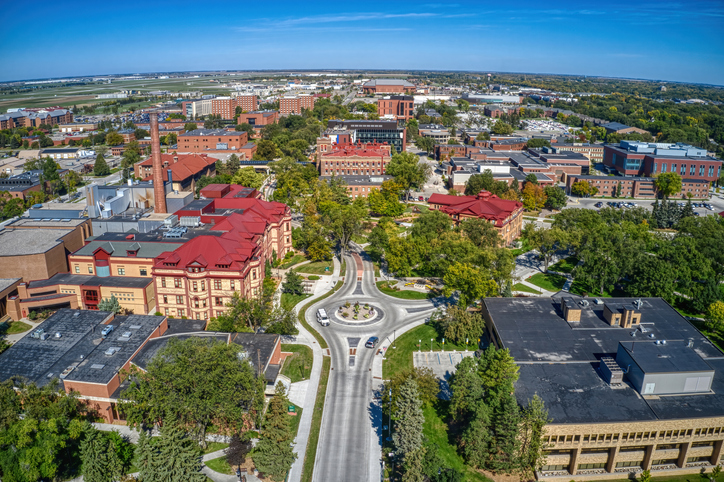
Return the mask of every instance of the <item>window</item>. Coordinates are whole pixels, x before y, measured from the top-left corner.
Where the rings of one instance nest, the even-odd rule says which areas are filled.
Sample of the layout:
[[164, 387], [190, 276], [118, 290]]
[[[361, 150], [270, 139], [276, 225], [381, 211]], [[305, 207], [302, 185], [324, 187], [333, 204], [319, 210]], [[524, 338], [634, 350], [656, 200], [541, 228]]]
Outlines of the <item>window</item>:
[[180, 278], [174, 278], [174, 287], [179, 288], [181, 288], [182, 287], [181, 280]]
[[234, 280], [230, 280], [230, 288], [231, 290], [235, 290], [235, 282]]
[[672, 163], [671, 167], [671, 171], [669, 172], [676, 172], [677, 166], [677, 164], [676, 163]]
[[176, 295], [176, 304], [183, 304], [184, 300], [182, 295]]
[[216, 306], [223, 306], [223, 298], [221, 297], [215, 297], [215, 300]]
[[667, 163], [662, 163], [662, 167], [661, 172], [663, 173], [667, 171]]
[[78, 274], [80, 273], [80, 267], [81, 266], [77, 265], [75, 267], [75, 273]]
[[686, 164], [683, 164], [682, 163], [680, 172], [682, 176], [686, 174]]
[[199, 308], [199, 300], [197, 299], [195, 300], [194, 301], [194, 306], [195, 308]]
[[125, 275], [125, 268], [121, 267], [120, 266], [117, 270], [119, 276], [121, 276]]
[[167, 295], [163, 295], [163, 302], [164, 304], [168, 304], [168, 297]]
[[693, 163], [690, 167], [690, 175], [695, 175], [696, 171], [696, 167]]
[[164, 311], [165, 315], [168, 316], [169, 314], [169, 308], [165, 308]]
[[183, 309], [178, 309], [178, 316], [180, 317], [184, 317], [185, 315], [185, 310]]
[[88, 272], [89, 274], [93, 274], [93, 267], [90, 265], [88, 265]]
[[192, 283], [192, 288], [194, 292], [198, 291], [198, 288], [197, 281], [194, 280]]
[[195, 316], [196, 320], [200, 320], [200, 313], [196, 313]]
[[139, 272], [140, 276], [147, 276], [147, 269], [145, 268], [140, 268]]
[[255, 269], [253, 270], [252, 271], [252, 279], [255, 280], [256, 280], [257, 274]]
[[222, 285], [221, 280], [214, 280], [214, 289], [219, 290], [223, 289], [222, 288]]

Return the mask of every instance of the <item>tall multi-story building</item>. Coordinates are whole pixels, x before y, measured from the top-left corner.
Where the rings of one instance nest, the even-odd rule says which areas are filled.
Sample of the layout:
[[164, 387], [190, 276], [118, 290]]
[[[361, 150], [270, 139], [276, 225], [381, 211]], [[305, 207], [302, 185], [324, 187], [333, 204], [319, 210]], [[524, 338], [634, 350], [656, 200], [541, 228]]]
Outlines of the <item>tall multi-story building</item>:
[[320, 153], [318, 161], [321, 176], [344, 175], [364, 176], [385, 174], [386, 168], [391, 158], [390, 145], [373, 143], [369, 144], [356, 143], [358, 144], [334, 144], [329, 151]]
[[19, 111], [0, 115], [0, 129], [4, 130], [19, 127], [38, 127], [43, 124], [48, 125], [68, 124], [73, 122], [73, 114], [70, 110], [62, 109], [53, 109], [55, 110], [25, 111]]
[[524, 406], [535, 394], [543, 400], [551, 420], [544, 428], [544, 459], [537, 480], [594, 480], [632, 477], [646, 469], [658, 476], [708, 471], [723, 462], [724, 427], [724, 354], [665, 301], [659, 298], [581, 298], [567, 294], [550, 298], [485, 298], [481, 309], [486, 325], [485, 335], [488, 341], [499, 349], [507, 349], [519, 367], [519, 378], [515, 386], [515, 397]]
[[406, 128], [398, 126], [397, 121], [385, 120], [328, 120], [328, 127], [322, 136], [331, 138], [333, 142], [341, 143], [348, 141], [352, 143], [360, 142], [364, 144], [372, 143], [376, 142], [380, 144], [386, 143], [392, 146], [398, 153], [403, 151], [406, 146]]
[[248, 142], [248, 133], [241, 131], [228, 131], [224, 129], [198, 129], [184, 133], [178, 136], [177, 140], [178, 148], [178, 152], [202, 153], [208, 151], [226, 150], [231, 151], [237, 151], [245, 147]]
[[376, 79], [366, 82], [362, 87], [365, 94], [406, 94], [415, 93], [416, 89], [415, 85], [406, 80], [398, 79]]
[[234, 96], [210, 97], [194, 100], [185, 101], [181, 102], [182, 112], [189, 119], [196, 119], [210, 115], [217, 115], [224, 119], [233, 119], [236, 113], [236, 108], [240, 107], [243, 112], [248, 112], [256, 110], [257, 106], [257, 99], [256, 95], [238, 95]]
[[644, 176], [653, 177], [664, 172], [677, 172], [682, 178], [705, 180], [713, 183], [721, 176], [722, 160], [709, 156], [704, 149], [681, 143], [649, 143], [634, 141], [621, 141], [619, 145], [604, 145], [604, 165], [616, 171], [623, 176]]
[[387, 96], [378, 100], [378, 113], [380, 117], [389, 116], [393, 116], [397, 121], [402, 120], [406, 121], [414, 117], [414, 98], [411, 96]]
[[317, 99], [318, 98], [311, 94], [299, 94], [295, 95], [284, 95], [279, 98], [279, 114], [283, 116], [291, 115], [293, 114], [300, 115], [304, 109], [313, 109]]
[[[289, 207], [280, 203], [263, 201], [254, 195], [255, 190], [239, 186], [211, 185], [201, 190], [202, 199], [194, 201], [175, 213], [182, 220], [195, 220], [209, 227], [207, 233], [200, 233], [178, 248], [161, 253], [156, 257], [152, 268], [158, 311], [169, 316], [189, 318], [199, 320], [209, 320], [228, 310], [227, 304], [235, 292], [244, 297], [259, 296], [265, 272], [265, 263], [276, 257], [284, 257], [292, 247], [291, 232], [291, 213]], [[178, 231], [181, 237], [186, 233]]]

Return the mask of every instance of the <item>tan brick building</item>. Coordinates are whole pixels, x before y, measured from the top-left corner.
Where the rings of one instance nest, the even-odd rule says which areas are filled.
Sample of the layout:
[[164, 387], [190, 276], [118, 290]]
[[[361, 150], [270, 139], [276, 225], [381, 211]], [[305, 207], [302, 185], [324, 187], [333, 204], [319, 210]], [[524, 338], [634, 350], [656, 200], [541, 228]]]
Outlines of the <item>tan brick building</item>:
[[382, 99], [378, 100], [378, 113], [380, 117], [387, 116], [393, 116], [397, 120], [402, 120], [406, 121], [414, 117], [414, 98], [411, 96], [387, 96]]
[[178, 136], [178, 153], [202, 153], [210, 151], [239, 151], [247, 145], [248, 141], [248, 136], [247, 132], [228, 131], [224, 129], [198, 129], [184, 133]]
[[558, 480], [621, 479], [648, 469], [655, 476], [695, 473], [721, 463], [724, 438], [724, 399], [719, 395], [724, 388], [724, 359], [720, 350], [661, 298], [581, 298], [566, 294], [552, 298], [487, 298], [483, 300], [482, 313], [486, 322], [486, 336], [496, 347], [508, 349], [518, 365], [520, 377], [516, 385], [516, 398], [523, 405], [535, 394], [542, 398], [552, 420], [545, 428], [545, 460], [536, 478]]
[[317, 99], [318, 98], [311, 94], [299, 94], [297, 95], [286, 95], [279, 98], [279, 113], [281, 116], [285, 116], [293, 114], [300, 115], [304, 109], [313, 109]]
[[320, 152], [318, 162], [320, 175], [324, 176], [339, 175], [380, 175], [385, 174], [386, 168], [391, 159], [391, 146], [387, 144], [379, 144], [375, 142], [367, 144], [332, 144], [325, 146], [328, 150]]

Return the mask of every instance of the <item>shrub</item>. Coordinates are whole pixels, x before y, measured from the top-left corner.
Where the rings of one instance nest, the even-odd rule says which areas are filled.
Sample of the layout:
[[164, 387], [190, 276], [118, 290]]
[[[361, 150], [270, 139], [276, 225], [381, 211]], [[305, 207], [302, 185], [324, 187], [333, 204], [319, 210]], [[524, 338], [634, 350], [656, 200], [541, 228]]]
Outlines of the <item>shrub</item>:
[[311, 280], [317, 280], [321, 279], [320, 276], [315, 275], [311, 275], [306, 279]]
[[28, 315], [28, 319], [31, 320], [35, 320], [39, 317], [38, 316], [37, 312], [33, 311], [29, 311], [31, 312]]
[[154, 316], [163, 316], [161, 312], [158, 311], [154, 313]]

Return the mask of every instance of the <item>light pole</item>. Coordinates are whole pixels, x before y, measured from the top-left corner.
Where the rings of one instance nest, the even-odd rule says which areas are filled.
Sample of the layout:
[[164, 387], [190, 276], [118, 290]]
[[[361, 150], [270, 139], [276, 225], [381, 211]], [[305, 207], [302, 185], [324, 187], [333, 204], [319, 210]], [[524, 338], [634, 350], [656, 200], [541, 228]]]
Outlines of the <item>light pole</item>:
[[421, 340], [419, 340], [419, 347], [418, 352], [421, 352]]
[[391, 442], [392, 438], [392, 427], [391, 422], [392, 402], [392, 392], [390, 387], [389, 391], [390, 405], [388, 423], [389, 423], [388, 428], [389, 439]]
[[396, 349], [396, 330], [397, 329], [393, 330], [393, 349]]
[[435, 339], [431, 338], [431, 348], [430, 352], [434, 351], [433, 350], [433, 340]]

